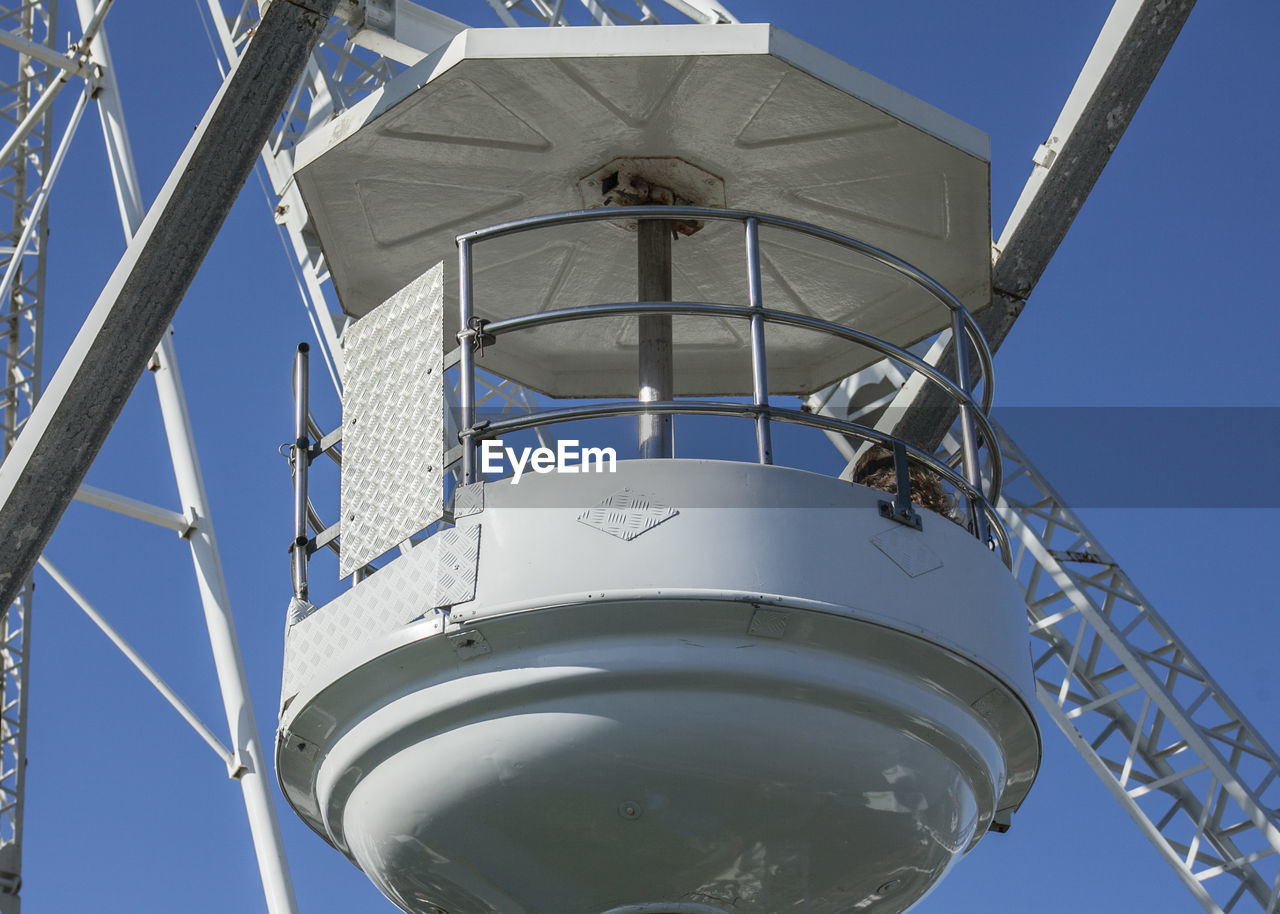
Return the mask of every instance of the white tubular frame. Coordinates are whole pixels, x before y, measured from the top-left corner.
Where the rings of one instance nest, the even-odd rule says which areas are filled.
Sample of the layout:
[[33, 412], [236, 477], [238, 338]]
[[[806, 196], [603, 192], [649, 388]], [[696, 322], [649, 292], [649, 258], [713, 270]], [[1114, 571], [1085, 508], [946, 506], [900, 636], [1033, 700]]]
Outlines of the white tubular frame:
[[1014, 568], [1027, 600], [1038, 696], [1042, 705], [1206, 911], [1217, 914], [1249, 910], [1274, 914], [1280, 907], [1280, 758], [1154, 609], [1120, 567], [1003, 430], [996, 426], [1006, 467], [1005, 495], [999, 507], [1014, 546]]
[[[229, 775], [240, 782], [268, 910], [272, 914], [296, 914], [297, 906], [271, 792], [270, 779], [253, 710], [216, 539], [170, 330], [156, 352], [153, 374], [183, 513], [194, 521], [183, 537], [188, 541], [231, 739], [232, 760], [228, 764]], [[90, 56], [103, 73], [98, 94], [103, 130], [126, 241], [137, 231], [146, 216], [104, 29]], [[87, 27], [94, 12], [93, 0], [76, 0], [81, 20]]]

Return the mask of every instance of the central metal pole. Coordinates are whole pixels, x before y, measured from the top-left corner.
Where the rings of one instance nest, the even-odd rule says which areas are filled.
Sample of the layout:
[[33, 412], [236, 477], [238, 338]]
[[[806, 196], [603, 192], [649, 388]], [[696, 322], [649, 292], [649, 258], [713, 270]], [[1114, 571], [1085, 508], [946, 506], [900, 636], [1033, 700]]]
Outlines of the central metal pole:
[[[669, 315], [640, 315], [638, 325], [638, 352], [639, 398], [640, 403], [670, 401], [673, 397], [672, 320]], [[669, 220], [642, 220], [638, 220], [637, 298], [638, 302], [670, 302], [672, 298], [672, 230]], [[673, 455], [670, 414], [645, 413], [640, 416], [639, 433], [639, 453], [641, 458], [669, 458]]]

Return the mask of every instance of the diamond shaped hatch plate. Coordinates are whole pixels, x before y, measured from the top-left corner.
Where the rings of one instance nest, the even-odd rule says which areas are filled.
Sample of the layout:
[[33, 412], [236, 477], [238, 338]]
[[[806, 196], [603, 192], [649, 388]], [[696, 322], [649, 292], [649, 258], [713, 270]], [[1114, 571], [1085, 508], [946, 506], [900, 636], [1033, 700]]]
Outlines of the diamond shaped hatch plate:
[[940, 557], [928, 546], [920, 532], [901, 525], [896, 526], [871, 538], [871, 542], [909, 576], [914, 578], [941, 567], [943, 563]]
[[440, 518], [443, 512], [444, 411], [443, 388], [443, 270], [438, 263], [346, 330], [343, 339], [345, 361], [341, 490], [342, 521], [340, 575], [345, 577]]
[[677, 510], [647, 495], [624, 488], [599, 502], [578, 516], [577, 521], [628, 542], [677, 514]]

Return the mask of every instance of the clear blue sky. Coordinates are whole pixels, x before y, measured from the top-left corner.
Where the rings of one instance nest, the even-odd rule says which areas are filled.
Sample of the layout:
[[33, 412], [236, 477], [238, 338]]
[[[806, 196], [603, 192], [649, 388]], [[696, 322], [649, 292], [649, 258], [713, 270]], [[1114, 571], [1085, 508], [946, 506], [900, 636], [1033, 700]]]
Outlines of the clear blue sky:
[[[1280, 319], [1269, 271], [1278, 249], [1274, 41], [1280, 34], [1280, 7], [1269, 0], [1200, 3], [1103, 177], [997, 360], [997, 403], [1006, 406], [1280, 406], [1273, 370]], [[239, 792], [217, 760], [44, 575], [40, 576], [33, 635], [24, 898], [30, 912], [255, 911], [263, 908]], [[252, 179], [177, 317], [177, 344], [258, 713], [268, 739], [275, 716], [288, 582], [289, 480], [276, 446], [290, 435], [290, 351], [311, 334], [262, 192]], [[1111, 5], [1103, 0], [878, 3], [737, 0], [728, 6], [744, 21], [769, 21], [991, 134], [994, 225], [1002, 225]], [[1275, 502], [1258, 510], [1179, 509], [1189, 498], [1171, 486], [1167, 509], [1090, 508], [1084, 519], [1271, 742], [1280, 742], [1275, 647], [1280, 641], [1272, 584], [1280, 522]], [[1042, 777], [1008, 836], [989, 836], [918, 910], [926, 914], [1199, 911], [1194, 901], [1046, 718]], [[217, 731], [223, 718], [185, 545], [169, 533], [75, 504], [47, 551]], [[153, 197], [217, 87], [218, 75], [193, 2], [158, 4], [121, 1], [107, 22], [144, 189]], [[95, 116], [89, 115], [53, 200], [45, 364], [48, 377], [124, 248]], [[145, 377], [88, 479], [92, 484], [168, 506], [177, 503], [152, 385]], [[279, 805], [302, 911], [312, 914], [394, 910], [352, 867]], [[476, 26], [494, 23], [482, 0], [459, 0], [439, 8]], [[1193, 432], [1158, 444], [1175, 451], [1229, 448], [1221, 436], [1201, 441]], [[1248, 485], [1210, 475], [1187, 485]], [[1054, 457], [1051, 434], [1036, 442], [1047, 464]], [[70, 89], [58, 108], [60, 130], [70, 107]], [[68, 4], [62, 29], [75, 23]]]

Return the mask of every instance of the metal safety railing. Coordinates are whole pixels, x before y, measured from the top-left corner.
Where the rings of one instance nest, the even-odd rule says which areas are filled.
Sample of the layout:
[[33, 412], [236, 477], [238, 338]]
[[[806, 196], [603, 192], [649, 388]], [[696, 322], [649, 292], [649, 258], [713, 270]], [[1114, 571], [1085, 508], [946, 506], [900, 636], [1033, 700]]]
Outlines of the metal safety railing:
[[[616, 221], [621, 214], [618, 208], [595, 209], [540, 216], [501, 224], [458, 235], [460, 356], [459, 409], [463, 484], [477, 481], [477, 451], [480, 442], [506, 433], [572, 421], [607, 417], [688, 414], [744, 417], [755, 422], [758, 462], [772, 464], [771, 423], [782, 422], [846, 435], [857, 440], [884, 444], [894, 449], [898, 497], [881, 511], [903, 522], [915, 521], [909, 496], [908, 462], [924, 467], [964, 496], [971, 530], [1009, 561], [1008, 539], [995, 509], [1002, 485], [1002, 468], [995, 434], [988, 419], [992, 393], [991, 351], [968, 311], [949, 291], [918, 268], [875, 246], [818, 226], [761, 213], [682, 206], [637, 206], [625, 208], [626, 219], [654, 220], [736, 221], [743, 225], [746, 251], [748, 301], [746, 306], [684, 301], [604, 303], [532, 313], [490, 322], [477, 315], [473, 277], [474, 248], [482, 242], [531, 231], [593, 221]], [[544, 410], [499, 421], [476, 421], [475, 382], [477, 349], [498, 344], [503, 336], [543, 326], [622, 315], [695, 316], [746, 321], [750, 324], [751, 402], [697, 399], [623, 400]], [[919, 448], [869, 426], [770, 404], [766, 355], [766, 327], [771, 324], [795, 327], [822, 333], [871, 350], [910, 368], [946, 394], [958, 406], [962, 441], [960, 472]], [[952, 338], [970, 343], [958, 346], [955, 379], [903, 348], [854, 328], [802, 314], [765, 308], [760, 267], [760, 226], [777, 228], [824, 240], [891, 269], [920, 288], [950, 311]], [[975, 398], [969, 359], [970, 345], [977, 357], [984, 382], [980, 397]], [[985, 480], [979, 451], [984, 448], [990, 465]]]
[[[292, 533], [288, 547], [293, 594], [296, 601], [310, 602], [310, 560], [316, 553], [327, 550], [342, 558], [342, 514], [328, 524], [312, 500], [311, 466], [322, 457], [326, 457], [342, 471], [344, 427], [342, 423], [327, 431], [322, 430], [311, 411], [309, 387], [310, 347], [305, 343], [299, 343], [291, 366], [294, 407], [291, 439], [280, 446], [279, 451], [288, 461], [292, 479]], [[503, 411], [531, 409], [527, 391], [511, 381], [495, 377], [484, 378], [485, 395], [482, 399], [503, 401]], [[443, 468], [447, 482], [444, 514], [439, 520], [451, 524], [454, 515], [448, 492], [457, 490], [462, 448], [459, 444], [445, 452]], [[353, 586], [378, 570], [378, 566], [371, 563], [355, 569], [352, 580]], [[446, 436], [456, 435], [451, 411], [446, 410]], [[456, 348], [445, 360], [445, 368], [457, 365], [458, 353]], [[446, 395], [457, 399], [456, 394], [446, 387]], [[547, 444], [540, 431], [540, 443]]]

